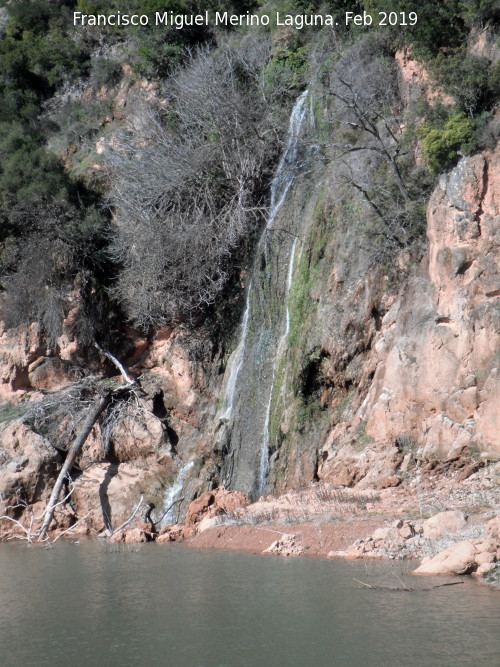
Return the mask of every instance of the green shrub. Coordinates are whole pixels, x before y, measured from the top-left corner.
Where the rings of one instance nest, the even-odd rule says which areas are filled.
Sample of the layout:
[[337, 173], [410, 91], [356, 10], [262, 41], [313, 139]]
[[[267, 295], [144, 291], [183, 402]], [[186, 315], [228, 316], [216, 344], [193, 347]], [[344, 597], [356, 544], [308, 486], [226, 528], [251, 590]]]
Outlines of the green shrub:
[[438, 173], [455, 162], [459, 156], [459, 152], [464, 152], [470, 147], [474, 137], [476, 129], [476, 124], [461, 111], [450, 117], [442, 128], [432, 127], [424, 124], [418, 131], [418, 135], [421, 141], [422, 149], [431, 173]]
[[0, 202], [33, 201], [42, 197], [64, 197], [69, 187], [69, 183], [57, 158], [40, 145], [38, 137], [30, 133], [19, 123], [4, 124], [0, 124], [0, 152], [2, 159], [0, 170]]
[[[408, 26], [403, 29], [397, 27], [393, 29], [394, 38], [399, 46], [403, 43], [410, 44], [418, 57], [428, 57], [438, 52], [441, 47], [459, 46], [465, 37], [464, 24], [460, 11], [460, 0], [442, 0], [438, 3], [434, 0], [421, 0], [417, 3], [412, 0], [369, 0], [364, 3], [367, 10], [375, 14], [380, 11], [388, 12], [417, 12], [418, 20], [415, 26]], [[386, 31], [391, 30], [387, 26]]]
[[[399, 45], [410, 44], [413, 48], [414, 54], [420, 58], [427, 59], [439, 53], [443, 48], [456, 48], [463, 44], [469, 29], [476, 25], [483, 25], [488, 21], [498, 22], [500, 18], [500, 8], [497, 0], [441, 0], [437, 2], [433, 0], [420, 0], [416, 2], [412, 0], [367, 0], [363, 3], [365, 9], [373, 14], [380, 11], [388, 12], [417, 12], [418, 18], [416, 25], [403, 28], [397, 27], [392, 29], [394, 41]], [[384, 28], [388, 33], [391, 28]]]
[[431, 70], [438, 83], [443, 87], [444, 91], [453, 96], [459, 106], [471, 116], [489, 107], [495, 100], [500, 92], [500, 66], [490, 67], [490, 63], [487, 58], [470, 55], [462, 48], [454, 53], [448, 54], [440, 53], [431, 64]]

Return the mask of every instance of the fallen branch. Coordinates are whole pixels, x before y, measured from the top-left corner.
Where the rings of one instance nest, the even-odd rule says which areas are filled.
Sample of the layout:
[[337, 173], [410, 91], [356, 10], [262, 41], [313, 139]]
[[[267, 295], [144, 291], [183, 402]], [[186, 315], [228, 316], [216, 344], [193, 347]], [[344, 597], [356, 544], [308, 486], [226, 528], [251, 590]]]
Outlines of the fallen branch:
[[[65, 478], [69, 481], [69, 490], [65, 497], [54, 505], [54, 511], [60, 506], [65, 504], [70, 497], [73, 493], [76, 487], [76, 485], [71, 478], [68, 473]], [[41, 520], [45, 516], [47, 509], [39, 516], [35, 520]]]
[[437, 588], [448, 586], [451, 586], [463, 584], [464, 582], [462, 579], [461, 581], [453, 582], [449, 582], [441, 584], [436, 585], [434, 586], [430, 589], [423, 589], [426, 590], [431, 590]]
[[135, 383], [135, 380], [130, 377], [127, 373], [124, 367], [117, 358], [107, 351], [102, 348], [96, 341], [94, 344], [97, 349], [100, 353], [111, 361], [120, 372], [125, 382], [130, 385]]
[[23, 539], [29, 539], [30, 534], [30, 530], [25, 527], [22, 523], [15, 519], [7, 515], [3, 515], [1, 516], [0, 517], [0, 521], [2, 520], [6, 520], [10, 521], [15, 524], [22, 529], [27, 536], [26, 538], [20, 538]]
[[99, 399], [90, 412], [85, 421], [80, 432], [74, 441], [68, 452], [66, 459], [57, 479], [46, 509], [44, 513], [45, 518], [38, 537], [40, 541], [44, 540], [58, 502], [59, 497], [65, 477], [71, 469], [87, 438], [100, 415], [111, 400], [111, 392], [108, 392]]
[[363, 586], [373, 590], [401, 591], [410, 592], [431, 591], [437, 588], [456, 585], [464, 583], [463, 580], [456, 582], [449, 582], [435, 585], [429, 588], [414, 588], [406, 586], [402, 580], [398, 577], [403, 585], [403, 587], [377, 586], [373, 586], [354, 578], [352, 579]]

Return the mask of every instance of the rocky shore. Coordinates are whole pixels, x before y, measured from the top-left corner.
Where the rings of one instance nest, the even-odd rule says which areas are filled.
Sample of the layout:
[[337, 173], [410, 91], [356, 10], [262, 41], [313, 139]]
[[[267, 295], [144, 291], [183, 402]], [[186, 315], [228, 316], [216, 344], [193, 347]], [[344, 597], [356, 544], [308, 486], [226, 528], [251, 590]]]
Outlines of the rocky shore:
[[251, 504], [243, 494], [220, 488], [203, 494], [190, 504], [184, 523], [164, 526], [155, 534], [147, 524], [120, 531], [110, 538], [112, 542], [131, 542], [155, 540], [158, 544], [181, 541], [190, 548], [205, 549], [240, 550], [267, 555], [362, 559], [404, 559], [421, 562], [412, 573], [419, 575], [472, 575], [478, 580], [498, 587], [500, 583], [500, 522], [498, 489], [490, 484], [500, 465], [478, 471], [455, 487], [451, 479], [434, 479], [434, 485], [425, 490], [409, 485], [359, 491], [321, 483], [277, 497], [267, 496]]

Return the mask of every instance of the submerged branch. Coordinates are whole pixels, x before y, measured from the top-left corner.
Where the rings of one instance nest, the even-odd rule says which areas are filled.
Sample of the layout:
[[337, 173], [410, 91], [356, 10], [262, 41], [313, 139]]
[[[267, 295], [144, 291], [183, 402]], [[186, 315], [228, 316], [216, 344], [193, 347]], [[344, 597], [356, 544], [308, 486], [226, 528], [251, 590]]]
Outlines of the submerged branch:
[[448, 586], [452, 586], [462, 584], [464, 583], [463, 580], [455, 582], [447, 582], [442, 584], [438, 584], [431, 587], [425, 588], [414, 588], [406, 586], [402, 580], [398, 577], [404, 587], [379, 586], [371, 585], [357, 579], [353, 577], [353, 580], [365, 587], [374, 590], [401, 591], [410, 592], [431, 591], [437, 588]]

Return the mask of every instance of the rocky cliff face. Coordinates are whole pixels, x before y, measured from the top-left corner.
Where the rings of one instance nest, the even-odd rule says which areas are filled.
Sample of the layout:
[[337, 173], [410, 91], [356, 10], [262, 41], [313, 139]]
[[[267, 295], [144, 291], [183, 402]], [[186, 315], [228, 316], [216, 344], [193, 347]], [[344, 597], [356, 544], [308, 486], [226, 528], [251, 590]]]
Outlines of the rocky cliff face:
[[[350, 420], [338, 425], [329, 435], [318, 476], [327, 479], [354, 482], [359, 475], [373, 481], [374, 469], [369, 464], [378, 449], [393, 455], [386, 460], [389, 471], [402, 462], [399, 455], [406, 454], [424, 459], [447, 458], [460, 454], [466, 448], [486, 458], [500, 455], [498, 421], [500, 304], [498, 284], [499, 204], [498, 178], [500, 151], [493, 151], [463, 159], [455, 169], [441, 177], [428, 205], [428, 250], [420, 266], [380, 320], [379, 329], [373, 336], [364, 363], [366, 373], [373, 375], [363, 401]], [[352, 451], [361, 440], [352, 435], [361, 432], [368, 450], [360, 454]]]
[[374, 343], [378, 357], [374, 380], [359, 415], [367, 420], [366, 432], [377, 441], [396, 441], [399, 434], [406, 434], [416, 442], [423, 457], [447, 457], [466, 446], [484, 453], [500, 454], [498, 398], [499, 384], [498, 380], [500, 316], [498, 261], [500, 234], [499, 224], [500, 198], [497, 184], [500, 171], [500, 152], [498, 148], [493, 152], [463, 159], [451, 173], [442, 176], [428, 206], [428, 249], [422, 274], [412, 280], [406, 293], [399, 297], [382, 321], [381, 330]]
[[[427, 250], [419, 261], [402, 251], [391, 268], [382, 264], [367, 272], [367, 253], [355, 229], [343, 227], [327, 172], [321, 169], [297, 186], [296, 195], [280, 211], [280, 224], [298, 235], [293, 264], [280, 258], [279, 311], [284, 318], [283, 300], [289, 296], [289, 333], [272, 370], [273, 380], [269, 406], [269, 464], [267, 491], [284, 491], [320, 479], [339, 485], [382, 488], [401, 483], [426, 462], [465, 454], [486, 461], [500, 458], [500, 282], [498, 268], [500, 236], [500, 146], [463, 160], [452, 170], [441, 177], [427, 208]], [[151, 521], [160, 524], [179, 471], [192, 462], [181, 481], [185, 489], [174, 498], [181, 516], [192, 498], [219, 485], [231, 450], [220, 438], [220, 398], [224, 380], [222, 355], [217, 345], [201, 332], [196, 341], [183, 331], [164, 328], [149, 339], [130, 329], [123, 359], [131, 373], [140, 378], [145, 395], [132, 412], [122, 414], [107, 444], [98, 426], [84, 448], [72, 509], [59, 517], [60, 528], [70, 524], [74, 515], [89, 516], [90, 525], [98, 532], [127, 520], [141, 496]], [[64, 334], [53, 349], [47, 349], [34, 326], [26, 331], [3, 332], [0, 341], [2, 369], [0, 395], [6, 403], [0, 437], [0, 491], [5, 501], [19, 498], [42, 508], [50, 492], [51, 482], [63, 454], [46, 434], [23, 423], [23, 414], [49, 395], [57, 399], [82, 373], [80, 353], [68, 319]], [[237, 430], [241, 434], [265, 420], [247, 407]], [[105, 377], [115, 372], [93, 359], [93, 371]], [[255, 478], [255, 470], [235, 474], [234, 480]], [[255, 466], [260, 455], [239, 457]], [[260, 314], [272, 320], [275, 314], [263, 307]], [[238, 401], [245, 402], [245, 385], [241, 387]], [[282, 338], [274, 331], [274, 345]]]

